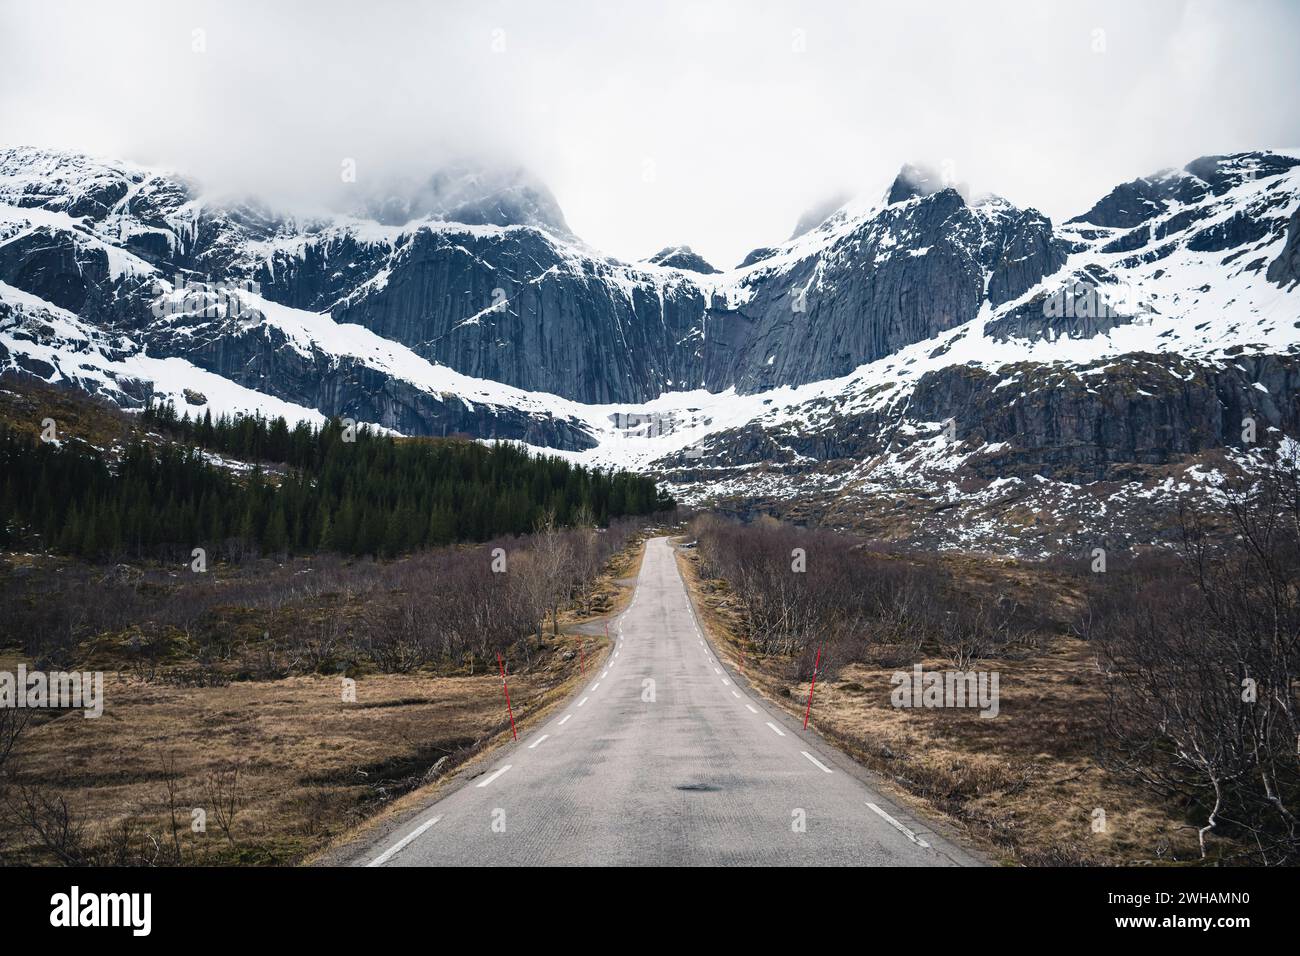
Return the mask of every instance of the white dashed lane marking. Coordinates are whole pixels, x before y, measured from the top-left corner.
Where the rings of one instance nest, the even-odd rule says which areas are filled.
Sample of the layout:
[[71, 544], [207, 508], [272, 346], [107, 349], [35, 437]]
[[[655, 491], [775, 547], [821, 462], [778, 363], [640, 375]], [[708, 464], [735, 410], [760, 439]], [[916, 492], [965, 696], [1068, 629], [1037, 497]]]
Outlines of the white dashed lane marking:
[[512, 765], [506, 765], [487, 777], [476, 785], [479, 789], [487, 786], [510, 769], [511, 769]]
[[544, 741], [549, 738], [549, 734], [543, 734], [535, 741], [529, 745], [528, 749], [533, 749], [535, 748]]
[[767, 726], [779, 736], [785, 736], [784, 732], [779, 729], [775, 724], [771, 722], [767, 722]]
[[558, 726], [562, 726], [572, 717], [572, 713], [566, 715], [558, 722]]
[[381, 866], [439, 821], [441, 817], [434, 817], [400, 840], [389, 849], [367, 865], [369, 867], [376, 867]]
[[833, 771], [822, 763], [809, 753], [805, 751], [800, 751], [807, 759], [824, 772], [828, 774], [832, 773]]

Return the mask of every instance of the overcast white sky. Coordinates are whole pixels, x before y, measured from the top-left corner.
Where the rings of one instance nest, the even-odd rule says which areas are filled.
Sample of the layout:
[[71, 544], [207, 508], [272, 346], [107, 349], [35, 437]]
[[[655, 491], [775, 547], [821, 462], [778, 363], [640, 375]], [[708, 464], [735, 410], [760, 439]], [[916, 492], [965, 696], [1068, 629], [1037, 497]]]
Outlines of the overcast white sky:
[[[452, 153], [522, 161], [552, 186], [574, 232], [610, 254], [638, 259], [668, 244], [687, 243], [720, 266], [734, 264], [749, 248], [785, 239], [802, 210], [838, 187], [879, 190], [906, 159], [952, 164], [958, 178], [1061, 219], [1080, 212], [1117, 182], [1208, 153], [1264, 146], [1300, 146], [1300, 2], [1125, 0], [1121, 2], [666, 2], [314, 0], [310, 2], [130, 3], [0, 0], [0, 142], [73, 148], [181, 169], [216, 189], [252, 190], [286, 206], [325, 200], [338, 190], [341, 160], [355, 158], [360, 185], [430, 170]], [[202, 30], [206, 49], [196, 53], [194, 30]]]

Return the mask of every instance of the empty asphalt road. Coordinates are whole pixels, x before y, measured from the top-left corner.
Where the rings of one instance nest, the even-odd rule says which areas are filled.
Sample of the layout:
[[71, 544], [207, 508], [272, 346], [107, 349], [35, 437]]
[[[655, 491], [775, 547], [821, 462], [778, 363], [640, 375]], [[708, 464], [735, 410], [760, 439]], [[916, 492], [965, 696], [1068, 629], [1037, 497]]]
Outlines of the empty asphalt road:
[[370, 844], [361, 844], [345, 858], [354, 864], [390, 867], [432, 865], [975, 865], [978, 861], [881, 796], [854, 776], [847, 759], [800, 731], [798, 723], [765, 706], [737, 685], [700, 633], [667, 538], [649, 540], [631, 606], [610, 625], [616, 644], [606, 664], [563, 709], [515, 743], [495, 751], [472, 779]]

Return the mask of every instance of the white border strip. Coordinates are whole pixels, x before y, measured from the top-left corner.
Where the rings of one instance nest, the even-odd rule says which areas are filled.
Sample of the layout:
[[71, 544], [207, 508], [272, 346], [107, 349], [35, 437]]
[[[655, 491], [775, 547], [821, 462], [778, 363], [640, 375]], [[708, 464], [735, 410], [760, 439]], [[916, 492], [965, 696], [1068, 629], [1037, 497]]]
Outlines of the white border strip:
[[916, 844], [924, 848], [930, 848], [930, 844], [919, 837], [911, 830], [889, 814], [873, 803], [867, 801], [866, 805], [873, 811], [884, 819], [911, 841]]

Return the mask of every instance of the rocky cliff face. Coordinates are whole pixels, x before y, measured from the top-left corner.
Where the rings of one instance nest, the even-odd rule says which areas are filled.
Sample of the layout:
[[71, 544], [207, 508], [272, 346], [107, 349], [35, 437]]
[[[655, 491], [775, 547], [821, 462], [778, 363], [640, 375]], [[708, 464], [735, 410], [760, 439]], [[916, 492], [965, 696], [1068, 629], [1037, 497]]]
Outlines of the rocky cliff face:
[[732, 386], [747, 393], [786, 384], [798, 385], [846, 375], [858, 367], [974, 319], [985, 302], [1000, 304], [1062, 268], [1067, 246], [1053, 237], [1050, 220], [1033, 210], [1022, 211], [994, 198], [971, 207], [953, 188], [909, 193], [896, 183], [890, 194], [906, 196], [861, 218], [835, 217], [743, 272], [734, 295], [736, 305], [716, 295], [704, 338], [714, 349], [706, 354], [705, 386], [715, 391]]
[[331, 311], [335, 321], [359, 324], [412, 348], [422, 356], [472, 376], [594, 403], [646, 400], [679, 383], [698, 383], [700, 363], [691, 339], [705, 310], [704, 293], [689, 279], [676, 273], [645, 271], [599, 258], [579, 257], [549, 234], [530, 228], [468, 231], [422, 228], [404, 238], [387, 261], [382, 278], [335, 302]]
[[[1015, 376], [1017, 395], [1007, 398], [997, 375], [959, 366], [928, 374], [918, 384], [910, 413], [923, 420], [952, 421], [954, 439], [963, 448], [999, 447], [972, 464], [975, 473], [990, 479], [1043, 475], [1076, 482], [1104, 480], [1133, 465], [1164, 465], [1210, 449], [1228, 447], [1248, 448], [1275, 432], [1297, 433], [1300, 421], [1300, 356], [1240, 355], [1228, 361], [1204, 363], [1150, 353], [1134, 353], [1116, 362], [1063, 369], [1029, 363], [1000, 370]], [[1249, 441], [1245, 440], [1248, 420], [1253, 423]]]
[[1001, 367], [996, 373], [964, 364], [924, 373], [909, 394], [905, 409], [889, 406], [848, 414], [830, 404], [822, 406], [829, 413], [810, 429], [806, 421], [767, 425], [760, 421], [712, 437], [699, 459], [676, 458], [676, 466], [719, 467], [735, 461], [762, 460], [787, 466], [792, 472], [818, 472], [823, 462], [845, 459], [864, 462], [883, 455], [902, 457], [940, 445], [943, 455], [966, 465], [965, 457], [977, 452], [968, 472], [990, 480], [1042, 476], [1075, 483], [1111, 479], [1132, 465], [1166, 465], [1207, 450], [1230, 447], [1248, 450], [1275, 435], [1300, 432], [1300, 356], [1241, 355], [1226, 361], [1206, 363], [1151, 353], [1135, 353], [1102, 363], [1066, 368], [1025, 362]]

